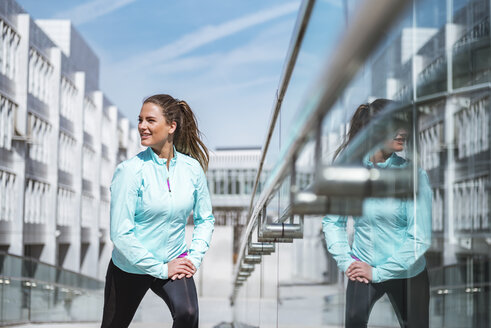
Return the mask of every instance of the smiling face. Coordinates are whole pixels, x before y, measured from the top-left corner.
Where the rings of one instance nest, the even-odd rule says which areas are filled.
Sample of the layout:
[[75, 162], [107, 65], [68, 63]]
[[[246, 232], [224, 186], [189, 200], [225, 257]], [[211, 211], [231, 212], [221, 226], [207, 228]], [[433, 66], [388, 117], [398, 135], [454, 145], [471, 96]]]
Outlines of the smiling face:
[[394, 138], [386, 141], [384, 147], [385, 145], [384, 150], [390, 153], [397, 152], [404, 150], [405, 143], [408, 137], [408, 133], [406, 129], [402, 128], [401, 128], [396, 131]]
[[148, 102], [143, 104], [139, 117], [138, 130], [141, 137], [141, 145], [144, 146], [150, 147], [159, 152], [167, 142], [173, 140], [168, 137], [173, 134], [176, 128], [176, 123], [172, 122], [170, 125], [163, 114], [162, 108], [154, 103]]

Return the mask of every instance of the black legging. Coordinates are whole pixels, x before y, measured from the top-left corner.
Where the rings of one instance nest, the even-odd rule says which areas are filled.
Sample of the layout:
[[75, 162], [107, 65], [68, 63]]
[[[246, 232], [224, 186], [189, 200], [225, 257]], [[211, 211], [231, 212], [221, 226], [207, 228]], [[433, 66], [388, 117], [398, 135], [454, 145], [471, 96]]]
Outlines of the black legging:
[[429, 283], [427, 269], [414, 277], [406, 279], [394, 279], [379, 283], [372, 283], [366, 284], [361, 282], [349, 280], [346, 293], [346, 314], [345, 319], [347, 328], [363, 328], [367, 327], [368, 319], [373, 306], [386, 292], [399, 321], [400, 326], [406, 328], [427, 328], [429, 325]]
[[150, 289], [167, 303], [174, 321], [173, 328], [198, 328], [198, 303], [195, 285], [193, 278], [187, 278], [172, 280], [170, 279], [164, 280], [153, 277], [149, 275], [144, 275], [128, 273], [121, 270], [110, 261], [106, 277], [103, 316], [101, 328], [124, 328], [129, 326], [140, 303], [148, 289]]

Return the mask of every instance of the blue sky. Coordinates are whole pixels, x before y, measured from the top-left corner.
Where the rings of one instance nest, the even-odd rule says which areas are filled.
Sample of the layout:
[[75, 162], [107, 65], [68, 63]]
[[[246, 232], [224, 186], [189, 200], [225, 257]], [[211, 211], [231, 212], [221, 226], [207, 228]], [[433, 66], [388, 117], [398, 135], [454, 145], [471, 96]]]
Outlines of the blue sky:
[[205, 1], [189, 0], [93, 0], [87, 1], [17, 0], [24, 9], [36, 19], [62, 18], [72, 20], [75, 26], [100, 58], [100, 86], [105, 93], [135, 125], [143, 97], [156, 93], [168, 93], [189, 103], [197, 115], [200, 128], [205, 136], [205, 143], [212, 148], [223, 146], [261, 146], [264, 141], [276, 90], [300, 4], [300, 0], [209, 0]]

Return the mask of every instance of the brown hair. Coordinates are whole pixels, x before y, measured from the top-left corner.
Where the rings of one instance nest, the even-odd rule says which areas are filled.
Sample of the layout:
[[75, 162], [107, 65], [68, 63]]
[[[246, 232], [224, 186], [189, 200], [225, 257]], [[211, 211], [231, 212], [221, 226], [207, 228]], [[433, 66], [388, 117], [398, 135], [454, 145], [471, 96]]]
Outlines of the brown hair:
[[380, 111], [390, 104], [394, 104], [394, 101], [387, 99], [379, 98], [368, 104], [361, 104], [356, 110], [353, 116], [350, 121], [350, 126], [349, 130], [345, 139], [341, 145], [336, 151], [333, 158], [334, 159], [338, 158], [337, 157], [347, 146], [359, 132], [361, 130], [366, 127], [373, 117], [377, 115]]
[[197, 160], [205, 172], [207, 171], [209, 160], [209, 153], [207, 148], [201, 140], [201, 133], [198, 128], [196, 117], [189, 106], [185, 101], [173, 98], [172, 96], [165, 94], [159, 94], [148, 97], [142, 103], [152, 103], [162, 108], [162, 112], [168, 123], [175, 122], [177, 123], [177, 127], [174, 133], [174, 138], [173, 142], [177, 151], [190, 156]]

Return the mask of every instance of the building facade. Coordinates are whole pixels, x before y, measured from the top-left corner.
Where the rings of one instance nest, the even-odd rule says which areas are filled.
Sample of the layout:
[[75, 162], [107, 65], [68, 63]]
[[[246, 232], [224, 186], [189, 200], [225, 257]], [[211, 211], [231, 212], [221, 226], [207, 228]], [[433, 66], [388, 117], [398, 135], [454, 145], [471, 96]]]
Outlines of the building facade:
[[[213, 210], [216, 226], [229, 226], [233, 227], [233, 257], [229, 260], [231, 264], [236, 259], [242, 231], [247, 222], [247, 216], [250, 204], [250, 196], [253, 190], [256, 179], [260, 159], [261, 151], [260, 147], [235, 147], [233, 148], [218, 148], [210, 153], [210, 160], [207, 174], [208, 185], [213, 206]], [[257, 188], [261, 188], [260, 184]]]
[[112, 247], [109, 238], [109, 187], [116, 163], [138, 152], [138, 135], [136, 130], [99, 88], [99, 58], [68, 20], [33, 20], [15, 1], [7, 0], [0, 3], [0, 101], [0, 249], [11, 254], [35, 258], [41, 261], [93, 277], [103, 278]]

